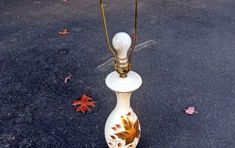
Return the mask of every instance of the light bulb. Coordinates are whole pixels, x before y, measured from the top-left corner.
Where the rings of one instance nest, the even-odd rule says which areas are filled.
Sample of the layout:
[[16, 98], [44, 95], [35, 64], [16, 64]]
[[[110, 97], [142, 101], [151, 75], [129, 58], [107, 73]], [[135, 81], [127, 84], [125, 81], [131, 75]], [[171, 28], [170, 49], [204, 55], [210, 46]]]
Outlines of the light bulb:
[[131, 37], [126, 33], [124, 32], [120, 32], [116, 34], [113, 38], [112, 42], [113, 46], [116, 50], [117, 52], [117, 56], [122, 59], [127, 58], [127, 53], [131, 45], [132, 41]]

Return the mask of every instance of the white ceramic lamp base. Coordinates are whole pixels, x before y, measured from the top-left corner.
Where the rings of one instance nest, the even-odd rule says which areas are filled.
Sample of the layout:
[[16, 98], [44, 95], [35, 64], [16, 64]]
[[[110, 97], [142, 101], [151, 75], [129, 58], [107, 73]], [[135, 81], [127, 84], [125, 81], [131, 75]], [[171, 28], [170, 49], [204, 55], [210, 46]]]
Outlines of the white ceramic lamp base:
[[130, 100], [132, 92], [136, 90], [141, 86], [142, 82], [142, 80], [140, 76], [136, 73], [132, 71], [129, 72], [126, 78], [120, 78], [119, 74], [115, 71], [114, 71], [107, 76], [106, 80], [106, 84], [109, 88], [115, 92], [117, 99], [117, 104], [115, 108], [111, 113], [108, 118], [106, 122], [105, 129], [105, 138], [109, 148], [135, 148], [139, 142], [141, 129], [140, 128], [140, 124], [138, 118], [132, 109], [130, 105]]

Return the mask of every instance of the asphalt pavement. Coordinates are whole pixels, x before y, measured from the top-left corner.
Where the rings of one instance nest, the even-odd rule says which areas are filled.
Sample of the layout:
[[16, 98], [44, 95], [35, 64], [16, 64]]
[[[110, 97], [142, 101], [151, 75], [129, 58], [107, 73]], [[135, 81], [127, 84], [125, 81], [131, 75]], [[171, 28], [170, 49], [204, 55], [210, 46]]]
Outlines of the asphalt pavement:
[[[93, 0], [0, 0], [0, 148], [7, 148], [29, 147], [38, 148], [107, 148], [104, 136], [104, 127], [106, 119], [115, 106], [116, 102], [114, 93], [106, 87], [104, 80], [107, 75], [114, 70], [112, 64], [108, 61], [111, 57], [106, 45], [99, 5], [99, 0]], [[235, 29], [235, 0], [139, 0], [138, 51], [133, 53], [133, 70], [140, 74], [143, 79], [143, 86], [132, 95], [131, 105], [140, 119], [142, 131], [138, 148], [235, 148]], [[117, 0], [105, 2], [108, 19], [108, 24], [111, 38], [117, 32], [124, 31], [130, 34], [133, 29], [134, 1]], [[89, 112], [84, 114], [75, 112], [71, 102], [85, 93], [91, 94], [97, 106]], [[184, 109], [190, 106], [196, 107], [198, 113], [191, 116], [185, 114]], [[69, 34], [64, 36], [57, 33], [64, 28], [69, 29]], [[69, 75], [73, 75], [69, 83], [64, 83], [64, 79]]]

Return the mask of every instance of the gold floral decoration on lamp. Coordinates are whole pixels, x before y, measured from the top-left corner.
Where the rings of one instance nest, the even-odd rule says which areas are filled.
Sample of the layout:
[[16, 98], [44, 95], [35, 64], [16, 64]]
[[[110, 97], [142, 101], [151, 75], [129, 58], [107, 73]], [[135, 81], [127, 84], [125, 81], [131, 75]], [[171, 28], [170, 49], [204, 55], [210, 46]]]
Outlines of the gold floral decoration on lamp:
[[[123, 129], [125, 129], [118, 132], [113, 135], [111, 135], [111, 137], [113, 140], [117, 138], [116, 137], [125, 141], [125, 146], [133, 143], [135, 139], [135, 138], [139, 138], [140, 137], [140, 133], [139, 120], [137, 119], [136, 121], [130, 120], [131, 113], [129, 112], [127, 115], [123, 116], [122, 117], [121, 115], [122, 125], [117, 124], [113, 127], [111, 128], [115, 131], [116, 131], [122, 128]], [[121, 146], [121, 143], [119, 143], [118, 146]]]

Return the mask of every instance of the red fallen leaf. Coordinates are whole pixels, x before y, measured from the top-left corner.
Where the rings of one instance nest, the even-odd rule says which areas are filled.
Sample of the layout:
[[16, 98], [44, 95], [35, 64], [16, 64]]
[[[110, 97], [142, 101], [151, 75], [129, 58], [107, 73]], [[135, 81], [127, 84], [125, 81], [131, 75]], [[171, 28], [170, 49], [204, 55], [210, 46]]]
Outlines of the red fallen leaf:
[[192, 106], [188, 107], [189, 108], [185, 109], [185, 113], [189, 115], [192, 115], [199, 112], [195, 110], [197, 109], [194, 107], [190, 107]]
[[71, 81], [72, 75], [71, 74], [69, 75], [66, 77], [65, 76], [64, 83], [67, 84], [70, 79]]
[[93, 99], [88, 96], [84, 94], [81, 98], [80, 100], [75, 100], [72, 105], [74, 106], [77, 112], [81, 112], [84, 113], [91, 110], [90, 109], [89, 107], [95, 107], [95, 101], [94, 103]]
[[65, 28], [61, 30], [57, 33], [60, 35], [66, 36], [67, 35], [70, 33], [69, 29]]

